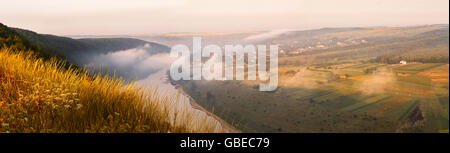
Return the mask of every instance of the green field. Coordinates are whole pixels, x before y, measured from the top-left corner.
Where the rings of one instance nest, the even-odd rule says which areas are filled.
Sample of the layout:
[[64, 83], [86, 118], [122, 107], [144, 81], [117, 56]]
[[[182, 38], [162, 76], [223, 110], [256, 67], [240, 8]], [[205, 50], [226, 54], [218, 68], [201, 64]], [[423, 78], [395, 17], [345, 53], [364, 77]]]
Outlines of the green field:
[[[178, 82], [188, 94], [192, 96], [201, 105], [220, 113], [225, 119], [240, 123], [237, 127], [245, 132], [400, 132], [436, 132], [443, 129], [448, 129], [448, 89], [432, 83], [431, 79], [417, 74], [446, 65], [441, 63], [433, 64], [414, 64], [398, 68], [386, 64], [366, 63], [361, 63], [350, 66], [333, 65], [333, 69], [322, 67], [310, 67], [305, 71], [300, 71], [305, 75], [297, 76], [283, 73], [280, 77], [279, 88], [275, 93], [259, 92], [255, 85], [245, 81], [186, 81]], [[400, 76], [395, 75], [398, 70], [414, 71], [414, 75]], [[289, 67], [279, 69], [294, 71], [305, 67]], [[349, 78], [332, 78], [337, 74], [342, 75], [346, 74]], [[366, 74], [364, 70], [377, 67], [375, 71]], [[371, 88], [375, 88], [376, 92], [371, 92]], [[416, 122], [421, 124], [409, 125]], [[389, 77], [389, 81], [382, 82]], [[416, 115], [415, 111], [422, 112]]]
[[[181, 81], [177, 83], [201, 105], [227, 115], [218, 115], [230, 121], [236, 121], [241, 124], [237, 127], [245, 132], [437, 132], [441, 130], [448, 130], [449, 122], [449, 92], [448, 75], [449, 71], [448, 62], [449, 53], [448, 34], [448, 26], [418, 26], [420, 27], [402, 28], [347, 29], [343, 31], [335, 32], [343, 29], [324, 29], [315, 31], [291, 33], [270, 39], [265, 43], [278, 42], [286, 52], [296, 51], [300, 48], [322, 44], [327, 45], [328, 49], [315, 49], [293, 55], [280, 52], [279, 65], [279, 82], [277, 91], [268, 93], [258, 91], [258, 82], [244, 81]], [[344, 46], [335, 45], [339, 42], [348, 44]], [[401, 60], [406, 60], [408, 64], [399, 64]], [[349, 43], [366, 40], [366, 43]], [[291, 43], [292, 39], [297, 41], [305, 43]]]

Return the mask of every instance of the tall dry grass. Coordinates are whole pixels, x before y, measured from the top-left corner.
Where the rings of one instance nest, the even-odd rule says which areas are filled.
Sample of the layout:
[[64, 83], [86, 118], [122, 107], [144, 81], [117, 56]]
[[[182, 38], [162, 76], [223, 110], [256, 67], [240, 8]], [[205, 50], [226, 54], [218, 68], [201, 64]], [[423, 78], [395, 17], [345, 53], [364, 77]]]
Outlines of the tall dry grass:
[[133, 83], [125, 83], [123, 79], [99, 75], [90, 76], [86, 70], [79, 70], [71, 68], [65, 69], [61, 61], [54, 59], [47, 61], [38, 58], [31, 52], [13, 52], [9, 49], [0, 49], [0, 133], [17, 132], [102, 132], [165, 132], [228, 132], [218, 122], [205, 115], [199, 115], [189, 109], [180, 109], [174, 113], [170, 111], [172, 107], [176, 107], [177, 103], [173, 95], [158, 95], [157, 88], [149, 89], [138, 87]]

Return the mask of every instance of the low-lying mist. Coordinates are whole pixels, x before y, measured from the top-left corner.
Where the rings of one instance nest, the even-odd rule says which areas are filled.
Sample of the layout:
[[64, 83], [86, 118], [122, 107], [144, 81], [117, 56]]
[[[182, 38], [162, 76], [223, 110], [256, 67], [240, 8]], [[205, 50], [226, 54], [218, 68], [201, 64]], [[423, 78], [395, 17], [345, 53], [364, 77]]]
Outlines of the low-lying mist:
[[93, 55], [89, 56], [87, 61], [85, 64], [88, 69], [105, 74], [113, 75], [114, 73], [118, 76], [126, 78], [128, 80], [139, 80], [144, 79], [150, 75], [157, 72], [170, 67], [170, 64], [173, 62], [174, 58], [169, 57], [168, 53], [151, 54], [150, 50], [151, 46], [147, 44], [146, 45], [131, 49], [123, 50], [101, 54]]
[[355, 87], [361, 91], [363, 93], [368, 95], [377, 94], [382, 94], [386, 92], [387, 87], [395, 83], [396, 79], [393, 73], [390, 71], [386, 69], [381, 69], [370, 75], [368, 79], [366, 79], [359, 84], [356, 84]]
[[276, 30], [273, 30], [261, 33], [254, 35], [249, 36], [243, 39], [245, 41], [260, 41], [276, 37], [280, 35], [285, 34], [291, 31], [292, 30], [284, 29], [280, 29]]

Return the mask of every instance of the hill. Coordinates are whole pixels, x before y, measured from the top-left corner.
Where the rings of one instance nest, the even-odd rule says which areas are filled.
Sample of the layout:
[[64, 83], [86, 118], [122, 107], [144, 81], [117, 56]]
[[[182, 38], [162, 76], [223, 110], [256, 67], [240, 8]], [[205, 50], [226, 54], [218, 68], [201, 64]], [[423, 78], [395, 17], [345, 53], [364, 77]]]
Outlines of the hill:
[[55, 60], [43, 60], [34, 56], [32, 52], [23, 52], [15, 53], [9, 49], [0, 49], [0, 100], [0, 133], [17, 132], [61, 132], [65, 133], [82, 132], [104, 133], [131, 132], [228, 132], [221, 128], [220, 124], [210, 119], [206, 116], [201, 117], [190, 111], [179, 112], [172, 118], [167, 108], [175, 107], [176, 100], [168, 95], [156, 95], [153, 88], [145, 90], [136, 86], [132, 83], [127, 85], [123, 80], [112, 77], [96, 75], [92, 76], [83, 70], [65, 69], [63, 64]]
[[137, 87], [134, 82], [128, 82], [116, 76], [95, 75], [81, 68], [74, 68], [73, 64], [82, 63], [83, 56], [95, 55], [144, 46], [148, 54], [167, 52], [170, 48], [158, 44], [135, 39], [124, 38], [102, 39], [74, 39], [50, 35], [39, 34], [31, 31], [14, 28], [9, 28], [0, 23], [0, 65], [0, 133], [19, 132], [47, 132], [80, 133], [155, 132], [161, 133], [172, 132], [232, 132], [228, 129], [223, 128], [220, 122], [207, 115], [199, 114], [201, 112], [186, 108], [173, 114], [173, 109], [179, 108], [177, 96], [157, 94], [157, 88], [145, 88]]
[[[322, 65], [335, 64], [356, 61], [374, 60], [377, 58], [388, 58], [405, 59], [409, 61], [426, 62], [448, 62], [449, 57], [448, 48], [449, 35], [448, 33], [449, 29], [448, 25], [431, 25], [427, 26], [403, 27], [360, 28], [336, 28], [334, 31], [329, 28], [316, 30], [309, 32], [289, 32], [283, 35], [260, 42], [261, 43], [272, 43], [279, 44], [282, 51], [280, 54], [280, 65], [299, 65], [318, 64]], [[397, 63], [401, 60], [392, 60], [393, 62]], [[380, 60], [375, 61], [380, 62]]]
[[2, 48], [7, 47], [11, 49], [24, 50], [32, 50], [47, 58], [50, 57], [56, 56], [62, 59], [66, 59], [73, 64], [82, 64], [82, 61], [78, 61], [84, 56], [89, 56], [95, 54], [99, 54], [134, 48], [148, 44], [152, 46], [152, 47], [146, 51], [152, 54], [167, 52], [170, 50], [167, 46], [162, 45], [137, 39], [127, 38], [109, 38], [87, 39], [76, 39], [44, 34], [39, 34], [35, 32], [17, 28], [10, 28], [0, 23], [0, 44], [2, 44]]

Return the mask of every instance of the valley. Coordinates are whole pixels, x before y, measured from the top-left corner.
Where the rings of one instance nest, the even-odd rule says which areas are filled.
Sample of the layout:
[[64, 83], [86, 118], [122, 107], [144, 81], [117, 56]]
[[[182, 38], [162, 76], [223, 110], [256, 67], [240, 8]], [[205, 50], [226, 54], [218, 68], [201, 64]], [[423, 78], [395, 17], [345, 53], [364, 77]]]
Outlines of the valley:
[[[273, 37], [259, 42], [277, 42], [283, 50], [280, 50], [279, 67], [279, 82], [278, 89], [274, 92], [258, 92], [258, 81], [177, 81], [179, 85], [201, 105], [214, 112], [219, 116], [231, 123], [236, 123], [237, 128], [245, 132], [346, 132], [436, 132], [447, 129], [449, 124], [448, 111], [448, 75], [449, 71], [448, 60], [448, 26], [429, 26], [394, 28], [378, 28], [324, 29], [308, 31], [290, 32]], [[350, 40], [350, 45], [326, 45], [322, 42], [331, 42]], [[303, 45], [303, 52], [300, 44], [300, 50], [294, 45], [301, 40], [312, 43]], [[318, 43], [321, 47], [307, 47]], [[312, 49], [305, 52], [304, 47]], [[305, 36], [299, 34], [310, 34]], [[401, 60], [405, 61], [402, 65]]]
[[[87, 68], [88, 73], [123, 78], [127, 83], [135, 81], [139, 86], [162, 89], [157, 91], [149, 91], [157, 95], [170, 95], [167, 99], [171, 102], [166, 104], [169, 124], [191, 127], [195, 129], [208, 128], [208, 131], [221, 131], [223, 127], [229, 132], [245, 132], [316, 133], [331, 132], [335, 133], [436, 132], [449, 129], [449, 63], [448, 25], [426, 25], [424, 26], [396, 27], [337, 28], [327, 28], [297, 31], [284, 31], [275, 33], [270, 31], [238, 33], [186, 33], [155, 35], [123, 36], [116, 38], [106, 38], [102, 36], [75, 36], [71, 38], [38, 34], [31, 31], [2, 26], [0, 43], [12, 50], [34, 50], [40, 57], [49, 60], [55, 57], [66, 61], [76, 69]], [[259, 92], [260, 81], [214, 80], [194, 80], [172, 81], [168, 75], [168, 69], [174, 60], [168, 57], [169, 47], [179, 43], [191, 45], [193, 36], [201, 36], [204, 44], [215, 44], [222, 46], [229, 44], [274, 44], [279, 45], [279, 66], [278, 70], [279, 80], [277, 90], [270, 92]], [[183, 120], [176, 117], [179, 113], [190, 120]], [[206, 127], [205, 122], [220, 126]]]

